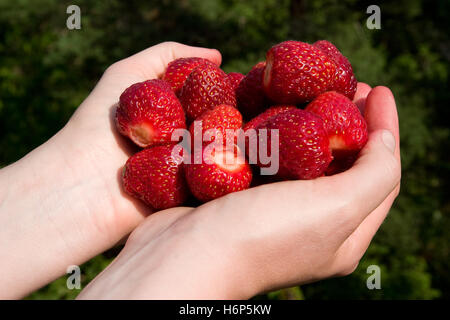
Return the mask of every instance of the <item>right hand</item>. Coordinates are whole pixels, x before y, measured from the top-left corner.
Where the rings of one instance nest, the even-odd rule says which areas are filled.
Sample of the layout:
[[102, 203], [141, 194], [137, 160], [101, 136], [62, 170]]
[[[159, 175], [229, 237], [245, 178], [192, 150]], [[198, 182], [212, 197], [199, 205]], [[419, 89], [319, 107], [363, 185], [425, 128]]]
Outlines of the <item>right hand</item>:
[[398, 194], [401, 174], [398, 123], [395, 101], [389, 89], [382, 87], [371, 88], [360, 82], [354, 102], [363, 110], [369, 127], [369, 140], [352, 168], [337, 175], [305, 181], [291, 181], [268, 184], [228, 195], [205, 204], [195, 209], [185, 208], [175, 208], [159, 212], [149, 217], [131, 235], [124, 249], [114, 262], [81, 293], [80, 298], [178, 298], [187, 299], [204, 298], [249, 298], [259, 293], [279, 288], [306, 283], [329, 277], [347, 275], [355, 269]]

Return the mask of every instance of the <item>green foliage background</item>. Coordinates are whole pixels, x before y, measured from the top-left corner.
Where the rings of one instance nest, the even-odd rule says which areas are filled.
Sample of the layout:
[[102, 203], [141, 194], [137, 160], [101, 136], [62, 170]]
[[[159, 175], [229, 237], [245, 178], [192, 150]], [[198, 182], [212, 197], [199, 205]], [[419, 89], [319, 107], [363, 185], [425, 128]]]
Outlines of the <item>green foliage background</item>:
[[[356, 271], [350, 276], [270, 293], [256, 298], [285, 299], [429, 299], [450, 297], [449, 252], [450, 237], [449, 166], [449, 74], [450, 44], [448, 35], [450, 4], [448, 0], [402, 0], [378, 4], [381, 9], [381, 30], [368, 30], [366, 25], [368, 1], [346, 0], [289, 1], [265, 0], [244, 1], [236, 0], [142, 0], [120, 1], [0, 0], [0, 167], [17, 160], [57, 132], [93, 87], [107, 66], [116, 61], [159, 42], [171, 40], [193, 45], [218, 48], [222, 53], [224, 71], [247, 72], [253, 64], [264, 59], [266, 50], [275, 43], [290, 39], [312, 42], [319, 39], [327, 39], [336, 44], [352, 63], [358, 79], [373, 85], [387, 85], [392, 89], [397, 100], [400, 118], [403, 171], [401, 194]], [[79, 291], [66, 289], [65, 276], [30, 295], [28, 299], [72, 299]], [[82, 266], [84, 286], [114, 258], [118, 249], [113, 249], [93, 259]], [[382, 270], [382, 290], [366, 289], [367, 265], [378, 264]], [[72, 3], [81, 7], [82, 30], [66, 29], [66, 9]]]

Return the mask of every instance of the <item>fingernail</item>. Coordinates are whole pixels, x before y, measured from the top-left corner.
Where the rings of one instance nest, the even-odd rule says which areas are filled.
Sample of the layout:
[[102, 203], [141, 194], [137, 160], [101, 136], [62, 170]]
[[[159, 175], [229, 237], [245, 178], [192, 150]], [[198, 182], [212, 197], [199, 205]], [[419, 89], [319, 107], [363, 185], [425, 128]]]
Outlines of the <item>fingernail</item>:
[[386, 130], [384, 130], [382, 134], [382, 138], [383, 142], [388, 149], [393, 153], [394, 153], [396, 143], [393, 135], [390, 131]]

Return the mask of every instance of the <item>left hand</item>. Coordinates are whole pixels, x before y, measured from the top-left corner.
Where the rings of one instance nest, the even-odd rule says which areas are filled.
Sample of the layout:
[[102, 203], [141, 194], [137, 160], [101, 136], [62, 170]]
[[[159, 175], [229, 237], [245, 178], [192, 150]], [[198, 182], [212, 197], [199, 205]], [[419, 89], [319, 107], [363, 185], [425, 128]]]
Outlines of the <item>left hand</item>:
[[108, 68], [95, 88], [79, 107], [66, 126], [47, 142], [20, 160], [0, 171], [0, 276], [2, 287], [0, 298], [20, 298], [64, 274], [68, 266], [74, 264], [79, 265], [113, 246], [132, 231], [150, 212], [141, 202], [125, 194], [121, 188], [120, 173], [128, 157], [135, 151], [131, 143], [117, 133], [113, 119], [115, 107], [123, 90], [134, 83], [160, 77], [169, 62], [177, 58], [196, 56], [206, 58], [219, 65], [221, 61], [221, 55], [217, 50], [193, 47], [167, 41], [152, 47], [114, 64]]

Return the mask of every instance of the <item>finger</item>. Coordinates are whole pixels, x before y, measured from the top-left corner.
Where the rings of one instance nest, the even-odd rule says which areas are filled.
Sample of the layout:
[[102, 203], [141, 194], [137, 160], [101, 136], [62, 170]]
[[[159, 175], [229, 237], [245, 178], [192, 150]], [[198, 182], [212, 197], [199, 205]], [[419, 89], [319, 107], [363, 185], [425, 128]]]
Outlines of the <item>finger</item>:
[[368, 214], [377, 208], [399, 183], [400, 177], [400, 164], [396, 153], [398, 149], [398, 126], [397, 113], [394, 99], [390, 90], [384, 87], [376, 87], [367, 96], [365, 114], [369, 129], [369, 141], [361, 152], [358, 159], [352, 168], [343, 173], [331, 177], [323, 181], [337, 190], [336, 196], [345, 200], [346, 206], [352, 225], [356, 229]]
[[344, 242], [338, 250], [336, 257], [336, 261], [337, 269], [342, 269], [341, 265], [347, 265], [351, 260], [355, 264], [360, 260], [366, 251], [377, 231], [385, 219], [394, 201], [398, 194], [400, 186], [398, 185], [382, 203], [382, 204], [378, 207], [367, 217], [364, 220], [360, 225]]
[[369, 131], [374, 131], [380, 129], [386, 129], [391, 131], [395, 139], [395, 156], [400, 160], [400, 139], [399, 130], [398, 115], [394, 97], [391, 91], [387, 87], [379, 86], [372, 90], [366, 101], [366, 105], [371, 106], [365, 110], [364, 116], [367, 122]]
[[[189, 46], [174, 42], [165, 42], [144, 50], [134, 55], [115, 63], [109, 67], [89, 97], [85, 100], [85, 104], [94, 105], [100, 113], [104, 113], [107, 109], [100, 106], [111, 106], [117, 102], [121, 93], [132, 84], [150, 79], [159, 78], [163, 75], [168, 63], [178, 58], [189, 57], [201, 57], [209, 60], [220, 66], [221, 61], [221, 55], [218, 50]], [[93, 103], [89, 102], [96, 101]]]
[[194, 57], [199, 57], [207, 59], [220, 66], [221, 60], [221, 55], [218, 50], [206, 48], [189, 46], [175, 42], [165, 42], [144, 50], [117, 63], [121, 65], [129, 71], [139, 72], [143, 76], [143, 80], [154, 78], [160, 78], [163, 74], [168, 64], [172, 61], [179, 58]]
[[368, 85], [366, 83], [358, 82], [357, 87], [357, 88], [353, 101], [358, 107], [362, 115], [363, 114], [364, 114], [366, 99], [372, 88]]

